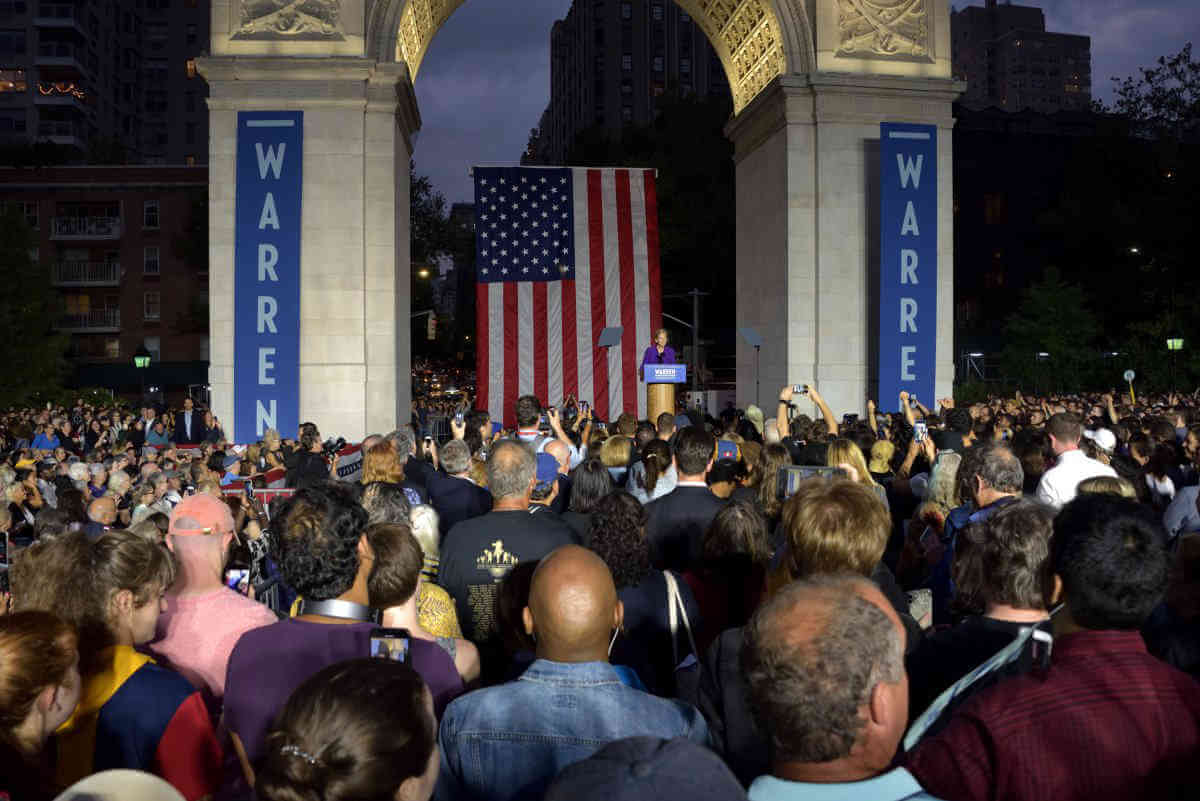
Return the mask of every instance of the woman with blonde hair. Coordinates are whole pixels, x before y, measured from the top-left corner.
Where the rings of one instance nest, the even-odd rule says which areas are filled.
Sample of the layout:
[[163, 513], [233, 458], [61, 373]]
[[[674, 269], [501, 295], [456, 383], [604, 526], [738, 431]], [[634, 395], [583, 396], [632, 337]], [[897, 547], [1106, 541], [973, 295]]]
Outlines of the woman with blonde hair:
[[625, 485], [632, 453], [633, 441], [630, 437], [622, 435], [614, 435], [605, 440], [599, 450], [600, 459], [609, 472], [613, 479], [614, 485], [619, 487]]
[[885, 488], [876, 482], [872, 477], [862, 451], [856, 443], [849, 439], [839, 437], [835, 439], [828, 445], [827, 454], [827, 466], [845, 469], [852, 468], [851, 479], [870, 488], [890, 512], [890, 508]]

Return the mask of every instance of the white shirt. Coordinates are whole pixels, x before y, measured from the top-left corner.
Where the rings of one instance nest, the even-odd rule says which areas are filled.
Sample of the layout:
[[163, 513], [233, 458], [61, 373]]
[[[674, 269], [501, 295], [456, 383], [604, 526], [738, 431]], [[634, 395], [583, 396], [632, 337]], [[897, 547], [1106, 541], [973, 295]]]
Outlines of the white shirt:
[[1111, 467], [1088, 457], [1080, 450], [1068, 450], [1059, 455], [1057, 464], [1043, 475], [1038, 485], [1036, 493], [1037, 499], [1057, 509], [1063, 506], [1075, 498], [1079, 483], [1089, 478], [1104, 476], [1116, 477], [1116, 473]]

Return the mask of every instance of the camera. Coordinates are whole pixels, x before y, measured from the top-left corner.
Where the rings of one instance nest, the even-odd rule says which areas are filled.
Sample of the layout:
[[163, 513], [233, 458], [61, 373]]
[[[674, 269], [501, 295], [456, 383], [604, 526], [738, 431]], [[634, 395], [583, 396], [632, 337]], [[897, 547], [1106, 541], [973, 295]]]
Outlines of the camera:
[[322, 451], [325, 456], [330, 458], [338, 453], [346, 444], [345, 438], [340, 437], [335, 440], [331, 438], [325, 441], [322, 445]]

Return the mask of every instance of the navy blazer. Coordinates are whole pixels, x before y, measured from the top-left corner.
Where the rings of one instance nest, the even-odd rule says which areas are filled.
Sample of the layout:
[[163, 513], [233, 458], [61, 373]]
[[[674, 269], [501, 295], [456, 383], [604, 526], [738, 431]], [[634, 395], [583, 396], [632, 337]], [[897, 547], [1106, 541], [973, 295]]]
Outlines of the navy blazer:
[[700, 561], [703, 537], [714, 517], [727, 504], [705, 487], [677, 486], [673, 491], [646, 505], [647, 521], [646, 530], [651, 552], [651, 561], [655, 568], [685, 572]]
[[489, 491], [464, 478], [457, 478], [438, 471], [428, 473], [426, 480], [426, 489], [430, 503], [438, 513], [440, 538], [443, 540], [450, 529], [459, 522], [486, 514], [492, 509], [493, 499]]

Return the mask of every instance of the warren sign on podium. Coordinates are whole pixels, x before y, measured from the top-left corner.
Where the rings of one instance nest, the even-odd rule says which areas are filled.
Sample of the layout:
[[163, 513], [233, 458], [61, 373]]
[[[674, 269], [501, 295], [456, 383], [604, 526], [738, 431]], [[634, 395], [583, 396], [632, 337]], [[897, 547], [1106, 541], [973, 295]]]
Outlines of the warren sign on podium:
[[286, 436], [293, 436], [299, 425], [299, 384], [301, 199], [303, 151], [303, 112], [238, 112], [237, 137], [235, 243], [234, 386], [235, 442], [253, 442], [261, 439], [266, 428], [274, 428]]
[[882, 122], [881, 127], [881, 229], [879, 315], [879, 403], [882, 410], [896, 409], [900, 391], [906, 391], [932, 408], [935, 394], [938, 266], [937, 261], [937, 187], [937, 126]]

